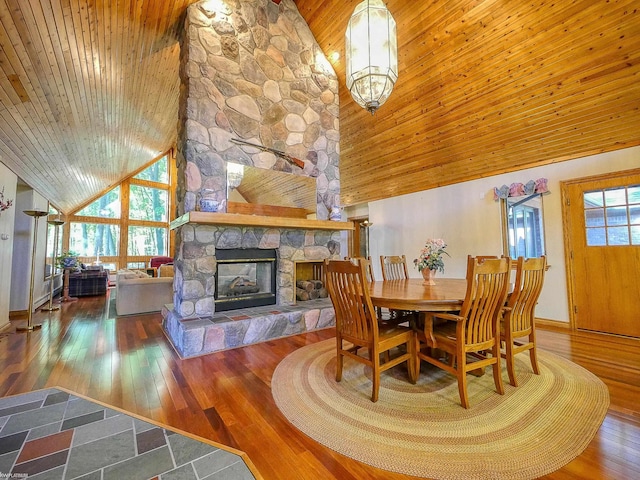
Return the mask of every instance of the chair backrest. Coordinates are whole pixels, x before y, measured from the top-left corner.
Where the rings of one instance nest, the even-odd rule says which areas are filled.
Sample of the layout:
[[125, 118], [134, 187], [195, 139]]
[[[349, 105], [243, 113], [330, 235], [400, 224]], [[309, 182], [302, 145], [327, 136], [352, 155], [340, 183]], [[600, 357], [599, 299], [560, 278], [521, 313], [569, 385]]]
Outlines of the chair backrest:
[[173, 263], [173, 259], [172, 257], [162, 256], [155, 256], [157, 257], [152, 257], [150, 258], [149, 267], [153, 268], [155, 267], [156, 268], [163, 264]]
[[478, 255], [476, 256], [468, 255], [468, 261], [470, 257], [471, 258], [475, 258], [480, 261], [483, 261], [487, 259], [494, 259], [499, 258], [498, 256], [484, 255]]
[[507, 257], [479, 260], [472, 256], [468, 259], [467, 276], [467, 292], [459, 315], [465, 318], [465, 335], [464, 344], [469, 345], [491, 344], [499, 334], [498, 325], [502, 309], [505, 304], [509, 283], [509, 278], [511, 266], [511, 259]]
[[510, 322], [512, 333], [528, 333], [534, 320], [534, 312], [542, 289], [546, 267], [546, 256], [524, 259], [523, 257], [519, 257], [516, 263], [516, 276], [513, 290], [509, 298], [507, 316]]
[[342, 338], [360, 345], [377, 340], [378, 336], [377, 318], [374, 317], [375, 311], [372, 305], [366, 280], [365, 268], [363, 264], [356, 265], [348, 260], [325, 260], [325, 272], [329, 295], [333, 304], [336, 316], [336, 328]]
[[355, 264], [355, 265], [362, 264], [365, 266], [365, 270], [366, 278], [367, 282], [372, 282], [376, 280], [374, 275], [371, 257], [370, 256], [366, 258], [364, 257], [345, 257], [345, 260], [348, 260]]
[[383, 280], [395, 280], [408, 279], [409, 277], [405, 255], [397, 256], [387, 256], [381, 255], [380, 258]]

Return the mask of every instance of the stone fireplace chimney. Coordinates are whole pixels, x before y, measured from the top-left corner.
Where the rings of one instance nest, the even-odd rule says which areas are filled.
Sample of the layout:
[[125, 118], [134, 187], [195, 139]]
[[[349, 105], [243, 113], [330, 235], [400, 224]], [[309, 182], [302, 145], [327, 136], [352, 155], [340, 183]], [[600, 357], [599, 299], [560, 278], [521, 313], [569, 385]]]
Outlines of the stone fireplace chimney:
[[[317, 192], [316, 217], [318, 221], [327, 220], [332, 207], [339, 204], [339, 127], [338, 82], [335, 74], [292, 0], [255, 0], [239, 2], [217, 2], [205, 0], [190, 6], [187, 11], [184, 36], [181, 46], [181, 90], [177, 150], [178, 174], [178, 216], [199, 210], [199, 201], [206, 194], [220, 213], [226, 212], [228, 203], [226, 178], [227, 162], [286, 172], [314, 178]], [[338, 230], [241, 225], [216, 225], [187, 221], [175, 227], [176, 239], [174, 313], [184, 318], [209, 316], [214, 314], [214, 275], [216, 271], [216, 251], [220, 249], [268, 248], [277, 250], [277, 304], [293, 303], [295, 287], [292, 283], [293, 262], [339, 257], [342, 233]], [[231, 140], [237, 139], [276, 149], [304, 161], [303, 169], [271, 153], [244, 148]]]

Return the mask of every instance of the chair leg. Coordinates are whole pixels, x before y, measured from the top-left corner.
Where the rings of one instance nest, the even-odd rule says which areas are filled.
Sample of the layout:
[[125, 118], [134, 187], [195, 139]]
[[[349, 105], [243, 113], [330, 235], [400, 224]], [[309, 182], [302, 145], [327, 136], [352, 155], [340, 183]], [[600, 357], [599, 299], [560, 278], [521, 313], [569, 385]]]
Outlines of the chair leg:
[[341, 354], [342, 346], [342, 340], [339, 338], [337, 338], [337, 348], [336, 371], [336, 382], [340, 382], [342, 378], [342, 374], [344, 357], [342, 353]]
[[533, 371], [537, 375], [541, 374], [540, 373], [537, 357], [537, 350], [534, 343], [534, 346], [530, 349], [529, 353]]
[[416, 382], [420, 373], [421, 363], [421, 358], [419, 357], [420, 349], [420, 342], [416, 335], [414, 340], [414, 344], [415, 354], [413, 359], [414, 363], [414, 370], [416, 374]]
[[380, 382], [380, 358], [379, 354], [371, 354], [370, 357], [372, 361], [372, 370], [373, 368], [372, 376], [373, 378], [372, 395], [371, 399], [373, 403], [378, 401], [379, 388]]
[[416, 384], [419, 370], [416, 369], [416, 359], [418, 368], [419, 368], [419, 359], [417, 356], [417, 340], [414, 333], [411, 339], [407, 343], [407, 349], [409, 353], [410, 357], [407, 361], [407, 366], [410, 383]]
[[533, 370], [536, 375], [540, 374], [539, 366], [537, 358], [537, 351], [536, 342], [535, 327], [532, 327], [532, 330], [529, 336], [529, 340], [533, 346], [530, 350], [530, 358]]
[[467, 387], [466, 359], [466, 356], [463, 352], [460, 356], [460, 354], [456, 355], [456, 375], [457, 376], [459, 393], [462, 407], [468, 410], [469, 406], [469, 403]]
[[505, 341], [505, 355], [507, 366], [507, 368], [510, 384], [517, 388], [518, 384], [517, 379], [515, 373], [515, 365], [514, 367], [515, 362], [513, 348], [513, 342], [510, 338]]
[[493, 373], [494, 381], [496, 389], [499, 394], [504, 395], [504, 387], [501, 374], [501, 361], [500, 348], [497, 342], [492, 349], [492, 354], [495, 361], [493, 365]]
[[463, 370], [457, 370], [459, 394], [461, 400], [461, 404], [463, 408], [468, 409], [469, 407], [469, 402], [467, 388], [467, 381], [466, 372]]

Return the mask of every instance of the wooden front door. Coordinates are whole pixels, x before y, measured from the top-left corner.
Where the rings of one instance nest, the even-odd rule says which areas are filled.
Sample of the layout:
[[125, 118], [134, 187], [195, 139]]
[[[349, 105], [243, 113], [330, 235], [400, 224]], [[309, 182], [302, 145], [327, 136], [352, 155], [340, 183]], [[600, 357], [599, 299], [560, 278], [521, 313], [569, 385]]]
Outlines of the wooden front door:
[[568, 268], [572, 322], [575, 328], [635, 337], [640, 337], [640, 317], [638, 310], [640, 303], [640, 169], [621, 172], [605, 176], [583, 178], [562, 183], [562, 188], [565, 228], [565, 245]]

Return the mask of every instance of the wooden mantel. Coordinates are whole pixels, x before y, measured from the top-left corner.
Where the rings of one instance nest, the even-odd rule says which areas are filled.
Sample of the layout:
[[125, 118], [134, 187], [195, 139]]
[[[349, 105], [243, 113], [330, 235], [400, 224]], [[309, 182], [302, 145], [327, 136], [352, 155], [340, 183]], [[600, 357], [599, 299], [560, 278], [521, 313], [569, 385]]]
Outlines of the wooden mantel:
[[341, 231], [354, 230], [353, 223], [349, 222], [322, 220], [312, 220], [304, 218], [293, 218], [255, 215], [191, 211], [173, 220], [170, 225], [170, 229], [175, 229], [185, 224], [218, 225], [243, 227], [260, 227], [283, 228], [313, 230], [324, 230]]

